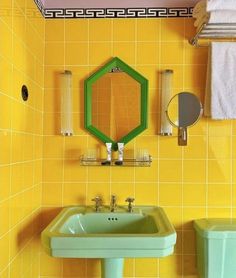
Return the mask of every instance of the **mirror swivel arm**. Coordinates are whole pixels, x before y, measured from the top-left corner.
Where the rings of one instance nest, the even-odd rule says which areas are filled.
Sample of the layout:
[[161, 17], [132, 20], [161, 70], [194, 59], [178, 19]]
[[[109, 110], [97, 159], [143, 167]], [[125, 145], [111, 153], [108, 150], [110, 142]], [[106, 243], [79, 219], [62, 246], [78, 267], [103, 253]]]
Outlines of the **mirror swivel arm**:
[[179, 127], [178, 130], [178, 145], [181, 146], [186, 146], [187, 144], [187, 127]]

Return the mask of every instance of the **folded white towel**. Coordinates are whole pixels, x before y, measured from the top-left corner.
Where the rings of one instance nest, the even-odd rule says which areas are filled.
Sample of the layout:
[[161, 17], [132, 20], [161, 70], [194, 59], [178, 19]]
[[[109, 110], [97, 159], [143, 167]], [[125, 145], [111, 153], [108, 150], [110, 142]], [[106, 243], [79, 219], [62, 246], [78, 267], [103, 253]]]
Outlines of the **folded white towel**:
[[[198, 2], [194, 8], [193, 11], [193, 17], [197, 19], [195, 21], [193, 25], [199, 29], [204, 23], [236, 23], [236, 10], [218, 10], [210, 12], [207, 12], [206, 9], [206, 0], [201, 0], [203, 1]], [[234, 0], [235, 2], [236, 5], [236, 0]]]
[[218, 119], [222, 120], [227, 119], [236, 119], [236, 80], [235, 76], [236, 68], [236, 43], [232, 42], [212, 42], [211, 44], [208, 61], [208, 65], [207, 78], [205, 100], [204, 112], [205, 116], [209, 116], [213, 119]]
[[234, 0], [208, 0], [207, 3], [207, 11], [209, 12], [219, 10], [236, 10], [236, 1]]

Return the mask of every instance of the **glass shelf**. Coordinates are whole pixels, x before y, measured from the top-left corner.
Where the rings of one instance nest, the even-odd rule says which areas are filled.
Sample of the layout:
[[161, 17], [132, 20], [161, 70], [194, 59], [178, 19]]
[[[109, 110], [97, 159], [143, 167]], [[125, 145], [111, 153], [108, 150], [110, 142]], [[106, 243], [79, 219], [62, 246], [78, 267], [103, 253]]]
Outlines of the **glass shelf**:
[[108, 164], [106, 163], [106, 159], [90, 159], [83, 156], [80, 159], [80, 164], [83, 166], [107, 166], [126, 167], [149, 167], [151, 166], [152, 158], [153, 157], [149, 156], [149, 159], [145, 160], [129, 159], [124, 159], [122, 164], [121, 165], [117, 163], [119, 161], [113, 159], [110, 164]]

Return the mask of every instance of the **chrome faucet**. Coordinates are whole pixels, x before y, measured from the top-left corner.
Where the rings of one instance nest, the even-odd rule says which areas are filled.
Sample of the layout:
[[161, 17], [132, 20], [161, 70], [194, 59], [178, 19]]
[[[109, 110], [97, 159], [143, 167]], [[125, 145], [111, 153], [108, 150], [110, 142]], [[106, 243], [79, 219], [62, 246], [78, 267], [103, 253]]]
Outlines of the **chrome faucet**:
[[102, 200], [100, 196], [97, 196], [90, 201], [93, 201], [95, 202], [95, 211], [98, 212], [99, 211], [102, 204]]
[[126, 198], [125, 202], [128, 202], [128, 212], [130, 212], [130, 214], [133, 210], [133, 208], [132, 203], [133, 203], [135, 199], [131, 197], [127, 197], [129, 198]]
[[110, 210], [112, 212], [114, 212], [116, 208], [117, 204], [116, 203], [116, 196], [115, 195], [111, 195]]

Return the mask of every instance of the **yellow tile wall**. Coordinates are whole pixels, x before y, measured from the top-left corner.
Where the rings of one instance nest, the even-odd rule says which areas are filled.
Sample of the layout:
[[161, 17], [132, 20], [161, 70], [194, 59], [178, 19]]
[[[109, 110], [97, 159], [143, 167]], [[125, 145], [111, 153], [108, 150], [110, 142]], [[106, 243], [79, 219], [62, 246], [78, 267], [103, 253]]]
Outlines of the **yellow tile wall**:
[[[206, 74], [207, 48], [195, 48], [189, 45], [187, 39], [194, 35], [193, 20], [180, 19], [120, 19], [50, 20], [46, 21], [44, 125], [43, 204], [43, 228], [58, 212], [58, 208], [67, 205], [82, 204], [91, 205], [91, 198], [99, 194], [104, 200], [105, 204], [109, 204], [110, 194], [117, 194], [119, 204], [123, 205], [126, 196], [134, 196], [138, 205], [143, 204], [160, 205], [164, 208], [179, 234], [174, 255], [163, 259], [130, 259], [125, 261], [125, 277], [158, 277], [162, 278], [197, 277], [195, 258], [195, 237], [192, 225], [192, 219], [204, 217], [235, 217], [236, 191], [236, 158], [235, 154], [236, 142], [236, 121], [214, 121], [202, 118], [199, 123], [189, 130], [188, 146], [184, 147], [177, 146], [177, 136], [168, 138], [158, 136], [160, 112], [160, 71], [170, 68], [174, 70], [174, 93], [189, 91], [198, 95], [203, 102]], [[104, 147], [97, 140], [87, 133], [83, 126], [83, 82], [88, 75], [114, 56], [118, 56], [149, 79], [149, 128], [125, 147], [127, 150], [148, 149], [153, 157], [153, 162], [151, 168], [129, 168], [85, 167], [79, 165], [79, 157], [89, 148], [101, 148], [104, 154]], [[61, 260], [53, 259], [41, 253], [41, 277], [99, 277], [99, 264], [97, 260]], [[60, 136], [60, 124], [58, 78], [58, 73], [66, 69], [73, 72], [74, 116], [74, 136], [70, 138]]]
[[[44, 41], [44, 21], [31, 0], [1, 0], [0, 30], [4, 41], [0, 45], [0, 72], [2, 77], [0, 81], [0, 102], [2, 106], [0, 121], [0, 214], [5, 216], [1, 218], [0, 233], [0, 248], [4, 251], [0, 258], [0, 277], [23, 277], [27, 278], [42, 277], [99, 277], [99, 260], [63, 260], [50, 258], [41, 250], [37, 235], [37, 226], [43, 228], [60, 210], [62, 206], [74, 204], [91, 204], [91, 198], [98, 194], [103, 197], [105, 204], [109, 204], [110, 195], [114, 193], [118, 196], [118, 204], [124, 204], [124, 200], [128, 195], [136, 197], [136, 204], [150, 204], [163, 206], [178, 232], [178, 239], [174, 255], [163, 259], [126, 259], [124, 277], [157, 277], [164, 278], [187, 277], [196, 277], [194, 232], [192, 226], [192, 219], [203, 217], [235, 217], [236, 189], [236, 121], [214, 121], [203, 118], [198, 124], [189, 130], [189, 142], [187, 147], [178, 147], [176, 137], [166, 138], [158, 136], [160, 104], [159, 98], [160, 84], [160, 71], [169, 68], [174, 69], [174, 94], [183, 91], [192, 91], [203, 100], [206, 70], [207, 48], [196, 49], [190, 46], [186, 40], [194, 34], [192, 19], [118, 19], [50, 20], [46, 21], [46, 32]], [[88, 148], [99, 147], [104, 154], [104, 147], [83, 129], [83, 82], [86, 77], [113, 56], [118, 56], [149, 79], [149, 128], [126, 146], [126, 150], [148, 149], [154, 158], [151, 168], [103, 168], [83, 167], [79, 165], [79, 158]], [[66, 69], [71, 70], [73, 74], [74, 104], [74, 124], [75, 136], [68, 138], [60, 137], [60, 110], [58, 73]], [[27, 84], [30, 93], [29, 102], [23, 102], [19, 94], [22, 84]], [[40, 251], [41, 265], [40, 270], [38, 251]], [[43, 179], [43, 184], [41, 201], [41, 183]]]
[[[42, 170], [43, 116], [43, 108], [44, 66], [43, 62], [44, 56], [44, 20], [32, 0], [0, 0], [0, 31], [1, 35], [0, 52], [0, 101], [1, 105], [0, 128], [0, 240], [1, 253], [0, 258], [0, 277], [17, 278], [21, 277], [30, 278], [35, 278], [39, 276], [39, 246], [38, 232], [41, 204]], [[23, 84], [27, 85], [29, 92], [29, 99], [25, 103], [21, 97], [21, 88]]]

